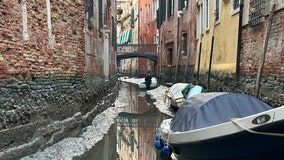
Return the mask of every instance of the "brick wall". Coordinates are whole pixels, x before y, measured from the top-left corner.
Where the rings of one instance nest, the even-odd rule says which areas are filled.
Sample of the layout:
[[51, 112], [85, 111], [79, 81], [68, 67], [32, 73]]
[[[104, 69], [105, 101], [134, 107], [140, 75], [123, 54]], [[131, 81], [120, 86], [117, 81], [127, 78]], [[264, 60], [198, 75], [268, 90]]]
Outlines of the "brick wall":
[[[196, 3], [193, 1], [188, 2], [188, 5], [181, 16], [178, 18], [177, 14], [178, 6], [178, 1], [173, 1], [175, 2], [174, 6], [175, 6], [174, 16], [167, 18], [163, 23], [160, 30], [160, 34], [161, 44], [159, 50], [159, 58], [161, 62], [160, 64], [162, 68], [163, 79], [167, 79], [174, 80], [175, 76], [176, 69], [176, 65], [178, 65], [178, 70], [177, 79], [185, 79], [189, 80], [189, 74], [185, 75], [188, 77], [184, 77], [185, 67], [187, 63], [190, 69], [195, 63], [196, 57], [196, 42], [195, 31], [196, 21], [195, 17], [196, 7], [195, 9]], [[172, 58], [169, 54], [168, 49], [172, 49]], [[178, 46], [180, 46], [180, 52], [179, 57], [177, 57], [178, 50]], [[188, 47], [190, 50], [188, 58], [187, 53]], [[181, 37], [185, 35], [187, 37]], [[172, 66], [170, 68], [170, 62]], [[170, 61], [171, 58], [171, 63]], [[178, 58], [178, 62], [177, 59]]]
[[84, 17], [83, 13], [84, 9], [84, 5], [81, 1], [77, 0], [74, 2], [70, 0], [64, 1], [51, 1], [51, 19], [53, 42], [53, 46], [49, 43], [47, 19], [47, 7], [45, 1], [30, 1], [26, 4], [27, 14], [27, 23], [29, 40], [25, 41], [23, 37], [22, 9], [23, 1], [17, 1], [3, 0], [0, 5], [1, 17], [0, 29], [1, 36], [0, 51], [1, 49], [0, 58], [1, 70], [0, 74], [2, 78], [8, 79], [15, 76], [30, 77], [41, 77], [55, 74], [62, 75], [69, 75], [82, 74], [84, 65], [84, 37], [83, 33], [84, 23]]
[[[156, 36], [157, 32], [157, 27], [155, 19], [154, 21], [152, 16], [153, 10], [152, 12], [153, 1], [149, 0], [140, 0], [139, 3], [139, 9], [142, 9], [140, 26], [139, 27], [139, 38], [141, 38], [141, 42], [139, 43], [144, 44], [153, 44], [154, 42], [154, 37]], [[150, 68], [151, 73], [156, 72], [156, 66], [154, 61], [149, 60], [145, 58], [140, 58], [138, 59], [139, 63], [139, 72], [145, 73], [146, 74]], [[150, 7], [148, 11], [147, 7], [150, 6]]]
[[[24, 155], [34, 153], [39, 148], [43, 148], [53, 144], [67, 136], [73, 136], [78, 133], [79, 128], [84, 127], [90, 123], [94, 116], [113, 104], [117, 94], [115, 68], [114, 60], [115, 56], [113, 48], [109, 48], [111, 63], [111, 76], [110, 81], [105, 81], [102, 73], [103, 63], [104, 37], [98, 35], [98, 28], [94, 26], [93, 30], [85, 29], [86, 24], [85, 15], [85, 0], [50, 0], [50, 17], [51, 23], [48, 23], [48, 6], [45, 0], [0, 0], [0, 135], [6, 135], [1, 137], [0, 144], [0, 159], [18, 159]], [[108, 13], [106, 19], [107, 29], [111, 29], [109, 28], [111, 14]], [[64, 128], [63, 130], [58, 129], [57, 127]], [[17, 150], [19, 147], [21, 151]], [[48, 126], [52, 127], [47, 129]]]
[[[284, 40], [284, 11], [283, 9], [275, 13], [273, 20], [270, 35], [267, 48], [266, 57], [263, 69], [263, 76], [267, 77], [284, 78], [284, 48], [283, 50], [284, 43], [283, 38]], [[251, 28], [247, 26], [243, 28], [242, 43], [241, 60], [240, 69], [240, 73], [244, 75], [256, 75], [258, 70], [260, 57], [263, 52], [263, 47], [265, 32], [267, 25], [267, 16], [266, 21], [255, 27]]]

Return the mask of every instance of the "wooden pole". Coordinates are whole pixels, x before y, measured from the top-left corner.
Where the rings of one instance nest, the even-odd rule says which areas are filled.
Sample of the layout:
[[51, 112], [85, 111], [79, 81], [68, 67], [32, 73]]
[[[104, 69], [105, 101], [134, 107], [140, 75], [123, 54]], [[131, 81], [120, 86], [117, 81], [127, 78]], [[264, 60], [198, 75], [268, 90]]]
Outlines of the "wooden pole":
[[265, 59], [268, 43], [268, 41], [270, 33], [273, 17], [276, 5], [277, 4], [272, 4], [272, 6], [269, 17], [267, 24], [267, 26], [266, 30], [264, 43], [263, 48], [263, 52], [260, 59], [260, 62], [258, 70], [256, 83], [255, 90], [255, 97], [259, 98], [260, 83], [261, 81], [262, 71]]
[[211, 90], [210, 89], [210, 81], [211, 75], [212, 61], [213, 55], [214, 41], [214, 31], [213, 34], [211, 44], [210, 58], [209, 65], [208, 77], [207, 82], [207, 91]]
[[180, 46], [178, 46], [178, 50], [176, 60], [176, 64], [175, 77], [175, 83], [177, 81], [178, 69], [179, 65], [180, 51]]
[[190, 51], [190, 47], [188, 47], [187, 54], [186, 62], [184, 76], [184, 81], [185, 83], [187, 79], [188, 67], [189, 63]]
[[199, 80], [200, 68], [201, 54], [202, 44], [202, 39], [200, 39], [199, 51], [198, 62], [197, 75], [196, 79], [196, 83], [199, 84]]

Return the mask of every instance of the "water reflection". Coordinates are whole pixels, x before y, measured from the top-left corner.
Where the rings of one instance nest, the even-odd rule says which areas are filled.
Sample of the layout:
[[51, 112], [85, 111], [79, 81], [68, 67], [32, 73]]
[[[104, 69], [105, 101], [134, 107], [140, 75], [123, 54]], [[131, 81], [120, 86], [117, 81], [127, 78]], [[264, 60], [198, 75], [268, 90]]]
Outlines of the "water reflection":
[[170, 117], [159, 112], [155, 105], [146, 101], [145, 96], [146, 91], [139, 91], [137, 87], [129, 85], [126, 85], [127, 89], [126, 98], [130, 98], [129, 105], [125, 106], [124, 112], [120, 113], [116, 120], [117, 136], [117, 152], [119, 160], [159, 160], [160, 158], [158, 151], [154, 147], [155, 135], [160, 124], [162, 120]]

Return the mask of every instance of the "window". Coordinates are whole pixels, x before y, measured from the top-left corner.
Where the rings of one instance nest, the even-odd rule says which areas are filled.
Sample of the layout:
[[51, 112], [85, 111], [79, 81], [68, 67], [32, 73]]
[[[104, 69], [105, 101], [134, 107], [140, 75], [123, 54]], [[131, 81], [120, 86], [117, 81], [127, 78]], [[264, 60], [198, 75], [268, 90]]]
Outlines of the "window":
[[214, 18], [215, 24], [218, 23], [220, 23], [220, 17], [221, 9], [221, 5], [222, 3], [221, 2], [223, 1], [219, 0], [214, 0]]
[[173, 53], [171, 52], [173, 52], [172, 48], [169, 48], [167, 52], [167, 63], [170, 68], [172, 65], [172, 57]]
[[198, 14], [199, 20], [198, 24], [199, 24], [200, 33], [202, 34], [207, 30], [209, 30], [209, 26], [210, 20], [209, 22], [210, 18], [209, 19], [210, 13], [209, 15], [210, 11], [210, 0], [207, 0], [203, 1], [198, 1], [198, 10], [199, 16]]
[[157, 0], [153, 0], [152, 3], [152, 18], [154, 21], [157, 17]]
[[248, 23], [250, 27], [253, 27], [261, 23], [265, 20], [264, 16], [267, 9], [268, 11], [269, 7], [269, 4], [271, 3], [269, 3], [264, 0], [250, 0], [249, 5], [249, 18]]
[[159, 29], [161, 25], [163, 22], [164, 21], [165, 21], [167, 16], [166, 12], [167, 10], [166, 5], [167, 1], [163, 0], [164, 1], [159, 1], [159, 6], [157, 10], [158, 10], [157, 19], [157, 28]]
[[155, 33], [154, 36], [154, 43], [157, 44], [158, 44], [158, 34]]
[[199, 28], [198, 21], [198, 14], [199, 14], [197, 10], [196, 23], [196, 29], [195, 33], [196, 35], [196, 39], [200, 38], [199, 37], [199, 31], [198, 26]]
[[239, 0], [231, 0], [231, 13], [232, 15], [238, 13], [239, 11], [240, 4]]
[[104, 17], [103, 10], [103, 1], [102, 0], [98, 0], [98, 11], [99, 15], [98, 13], [99, 18], [98, 22], [99, 21], [98, 25], [99, 23], [99, 31], [98, 29], [99, 33], [100, 38], [102, 36], [103, 22], [103, 15]]
[[135, 8], [131, 7], [131, 14], [130, 23], [131, 27], [134, 27], [134, 9]]
[[150, 32], [150, 24], [147, 24], [147, 32]]
[[200, 33], [203, 33], [204, 31], [204, 11], [203, 4], [202, 2], [199, 6], [199, 21]]
[[88, 29], [93, 29], [94, 28], [93, 24], [94, 12], [93, 0], [87, 0], [87, 5], [88, 19]]
[[186, 6], [187, 8], [187, 0], [179, 0], [179, 10], [183, 10]]
[[168, 0], [168, 18], [173, 16], [174, 14], [174, 3], [173, 2], [175, 1], [171, 0]]
[[209, 0], [206, 0], [205, 3], [205, 29], [208, 30], [209, 30], [209, 18], [210, 14], [209, 16], [210, 11], [210, 7]]

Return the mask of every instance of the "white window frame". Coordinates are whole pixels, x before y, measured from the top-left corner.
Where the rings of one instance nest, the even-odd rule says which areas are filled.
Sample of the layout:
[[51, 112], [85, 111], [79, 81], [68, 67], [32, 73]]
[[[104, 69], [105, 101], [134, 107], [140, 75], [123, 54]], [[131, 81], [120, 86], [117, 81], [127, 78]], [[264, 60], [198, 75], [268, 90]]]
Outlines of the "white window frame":
[[199, 39], [199, 25], [198, 21], [199, 17], [199, 13], [197, 9], [196, 14], [196, 40]]
[[174, 16], [174, 0], [171, 0], [171, 4], [170, 13], [170, 17]]
[[202, 1], [199, 5], [199, 24], [200, 32], [202, 35], [205, 30], [204, 29], [204, 5]]
[[[217, 0], [214, 0], [214, 19], [215, 25], [219, 24], [221, 19], [221, 14], [222, 0], [218, 0], [219, 4], [218, 3], [217, 5]], [[217, 12], [219, 15], [219, 19], [216, 20], [216, 14], [215, 13]], [[218, 12], [217, 10], [216, 12], [217, 8], [216, 6], [218, 5]]]
[[205, 16], [204, 19], [204, 25], [205, 31], [209, 30], [210, 26], [210, 0], [205, 0], [205, 4], [203, 5], [204, 7], [204, 13], [205, 11], [204, 16]]
[[157, 17], [157, 12], [156, 14], [157, 6], [157, 0], [153, 0], [152, 3], [152, 20], [155, 20]]
[[240, 4], [240, 0], [231, 0], [231, 15], [233, 15], [239, 12], [240, 8], [239, 6], [237, 9], [234, 9], [234, 5], [233, 7], [234, 1], [239, 1], [239, 5]]

